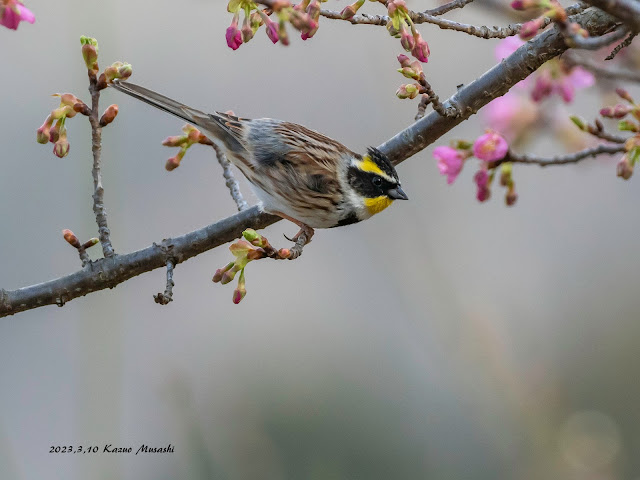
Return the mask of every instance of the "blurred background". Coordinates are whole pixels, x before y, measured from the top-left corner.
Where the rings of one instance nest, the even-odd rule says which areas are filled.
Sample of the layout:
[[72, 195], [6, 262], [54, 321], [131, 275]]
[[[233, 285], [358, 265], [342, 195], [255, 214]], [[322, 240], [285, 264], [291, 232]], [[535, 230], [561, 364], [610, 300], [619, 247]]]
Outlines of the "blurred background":
[[[165, 288], [165, 270], [152, 271], [116, 287], [74, 300], [62, 308], [50, 306], [0, 319], [0, 479], [323, 479], [640, 479], [640, 336], [637, 254], [639, 178], [624, 182], [615, 177], [615, 158], [604, 157], [572, 166], [543, 169], [515, 165], [514, 175], [520, 199], [514, 208], [505, 207], [501, 187], [486, 205], [476, 202], [471, 164], [451, 187], [438, 172], [430, 146], [397, 168], [410, 199], [361, 224], [319, 232], [296, 262], [256, 262], [247, 269], [247, 298], [237, 307], [231, 301], [233, 287], [211, 284], [211, 275], [231, 258], [225, 246], [176, 266], [174, 302], [162, 308], [151, 297]], [[62, 276], [80, 268], [77, 253], [63, 241], [60, 231], [68, 227], [84, 240], [97, 234], [93, 213], [89, 124], [78, 116], [67, 123], [72, 152], [61, 160], [35, 141], [35, 131], [58, 102], [49, 94], [70, 91], [89, 102], [78, 37], [88, 35], [99, 39], [101, 68], [121, 59], [134, 65], [133, 81], [205, 110], [229, 110], [246, 117], [268, 116], [298, 122], [340, 140], [356, 150], [380, 144], [411, 123], [418, 103], [398, 100], [393, 93], [404, 80], [396, 71], [400, 45], [382, 28], [323, 20], [317, 36], [304, 43], [293, 33], [290, 47], [273, 46], [262, 32], [234, 53], [225, 44], [224, 33], [231, 20], [224, 0], [126, 1], [28, 1], [37, 18], [35, 25], [22, 24], [17, 32], [0, 28], [3, 53], [0, 131], [3, 165], [0, 177], [0, 288], [13, 289]], [[115, 249], [124, 254], [204, 226], [236, 211], [210, 149], [193, 147], [175, 172], [164, 171], [165, 160], [177, 152], [160, 145], [165, 137], [178, 134], [184, 123], [111, 90], [103, 94], [103, 108], [117, 102], [121, 115], [103, 134], [105, 200]], [[442, 99], [495, 65], [493, 42], [425, 25], [420, 30], [433, 51], [424, 72]], [[51, 454], [50, 446], [173, 446], [171, 454]], [[506, 24], [512, 20], [479, 1], [446, 17], [476, 24]], [[601, 89], [583, 90], [566, 110], [591, 118], [607, 101]], [[565, 151], [550, 130], [543, 130], [521, 150], [546, 155]], [[476, 116], [439, 141], [476, 138], [485, 128]], [[282, 247], [297, 228], [282, 221], [264, 231], [273, 243]], [[419, 11], [436, 3], [413, 0], [408, 6]], [[331, 0], [325, 8], [341, 10], [347, 3]], [[367, 2], [366, 11], [384, 13]], [[246, 199], [256, 201], [243, 182]]]

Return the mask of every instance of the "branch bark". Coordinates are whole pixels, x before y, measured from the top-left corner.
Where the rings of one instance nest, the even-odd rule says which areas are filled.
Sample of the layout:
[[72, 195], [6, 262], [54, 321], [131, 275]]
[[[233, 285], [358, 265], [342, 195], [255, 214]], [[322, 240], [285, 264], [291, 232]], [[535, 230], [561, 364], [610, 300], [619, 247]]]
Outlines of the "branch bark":
[[[164, 268], [169, 259], [174, 259], [176, 265], [190, 258], [238, 238], [245, 228], [261, 229], [276, 222], [279, 218], [262, 212], [255, 206], [213, 224], [179, 237], [162, 242], [132, 253], [105, 258], [91, 263], [81, 270], [61, 278], [11, 291], [0, 289], [0, 317], [51, 304], [64, 305], [67, 301], [101, 289], [113, 288], [131, 278], [157, 268]], [[469, 85], [461, 87], [443, 106], [456, 109], [461, 113], [456, 117], [443, 117], [434, 111], [402, 131], [379, 147], [397, 165], [426, 147], [475, 113], [492, 100], [503, 95], [514, 85], [525, 78], [550, 59], [561, 54], [568, 48], [560, 32], [556, 27], [540, 35], [520, 48], [512, 55], [495, 66]], [[593, 35], [602, 35], [615, 25], [615, 19], [600, 10], [590, 9], [572, 18]]]

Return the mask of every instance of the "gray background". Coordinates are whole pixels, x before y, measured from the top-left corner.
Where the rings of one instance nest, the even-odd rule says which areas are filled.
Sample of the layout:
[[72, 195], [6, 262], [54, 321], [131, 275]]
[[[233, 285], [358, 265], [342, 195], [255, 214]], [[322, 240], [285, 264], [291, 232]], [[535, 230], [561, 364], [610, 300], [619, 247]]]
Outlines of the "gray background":
[[[640, 420], [638, 372], [638, 178], [623, 182], [615, 177], [615, 159], [606, 158], [561, 168], [514, 167], [520, 200], [514, 209], [505, 208], [499, 188], [489, 204], [477, 204], [472, 179], [475, 165], [469, 165], [452, 187], [439, 175], [429, 147], [398, 168], [410, 202], [398, 202], [368, 223], [318, 232], [302, 258], [294, 262], [258, 262], [247, 268], [248, 297], [237, 307], [231, 303], [232, 286], [212, 285], [210, 277], [231, 258], [227, 248], [216, 249], [176, 267], [175, 301], [167, 307], [156, 306], [151, 296], [164, 288], [164, 271], [158, 270], [59, 308], [50, 306], [0, 320], [0, 477], [10, 479], [251, 479], [580, 478], [631, 479], [640, 477]], [[245, 117], [271, 116], [305, 124], [360, 150], [383, 142], [412, 121], [416, 104], [393, 96], [403, 77], [395, 72], [399, 45], [381, 28], [323, 21], [316, 37], [304, 43], [292, 34], [291, 47], [272, 46], [263, 32], [234, 53], [225, 45], [224, 32], [230, 21], [223, 0], [30, 2], [26, 5], [36, 13], [36, 24], [0, 32], [3, 54], [0, 129], [2, 168], [0, 175], [0, 286], [11, 289], [68, 274], [80, 266], [75, 252], [61, 239], [60, 230], [69, 227], [83, 239], [94, 236], [89, 125], [79, 116], [68, 123], [71, 155], [61, 160], [35, 141], [35, 130], [57, 103], [51, 93], [70, 91], [89, 101], [78, 37], [83, 34], [99, 38], [101, 67], [120, 59], [134, 64], [133, 80], [203, 109], [232, 110]], [[104, 133], [104, 186], [113, 242], [117, 252], [129, 252], [206, 225], [235, 211], [209, 149], [193, 147], [180, 168], [168, 174], [163, 164], [176, 150], [160, 146], [161, 139], [179, 133], [182, 122], [108, 90], [102, 104], [119, 103], [121, 116]], [[495, 43], [423, 25], [433, 55], [424, 71], [442, 99], [492, 66]], [[140, 446], [174, 444], [175, 454], [78, 456], [48, 453], [52, 445]], [[447, 17], [491, 25], [509, 22], [478, 3]], [[569, 110], [590, 117], [604, 102], [594, 90], [580, 94]], [[484, 127], [476, 117], [440, 141], [477, 137]], [[548, 130], [529, 145], [529, 151], [545, 154], [560, 151]], [[281, 234], [294, 235], [295, 226], [281, 222], [265, 230], [275, 245], [287, 245]], [[421, 10], [435, 4], [412, 1], [410, 7]], [[333, 0], [325, 6], [340, 10], [346, 3]]]

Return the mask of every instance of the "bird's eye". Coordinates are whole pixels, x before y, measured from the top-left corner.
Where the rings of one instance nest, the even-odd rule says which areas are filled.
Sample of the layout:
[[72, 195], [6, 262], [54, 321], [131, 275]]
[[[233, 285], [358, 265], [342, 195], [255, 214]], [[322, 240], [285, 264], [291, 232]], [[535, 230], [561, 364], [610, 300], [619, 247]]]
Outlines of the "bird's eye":
[[382, 185], [382, 179], [379, 177], [374, 177], [372, 181], [373, 185], [377, 187], [383, 186]]

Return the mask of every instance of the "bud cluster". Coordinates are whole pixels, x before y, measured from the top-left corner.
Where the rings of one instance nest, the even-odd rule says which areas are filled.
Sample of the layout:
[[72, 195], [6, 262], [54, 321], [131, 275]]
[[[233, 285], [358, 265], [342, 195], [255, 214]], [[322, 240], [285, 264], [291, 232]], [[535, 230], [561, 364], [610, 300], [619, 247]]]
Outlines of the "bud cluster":
[[585, 38], [589, 36], [588, 32], [582, 28], [579, 24], [568, 21], [568, 15], [566, 11], [557, 0], [512, 0], [511, 7], [516, 10], [522, 11], [529, 10], [542, 10], [542, 14], [536, 18], [523, 24], [519, 33], [520, 38], [524, 40], [528, 40], [536, 36], [539, 30], [545, 26], [546, 18], [556, 22], [565, 34], [567, 44], [572, 47], [572, 38], [580, 37]]
[[614, 105], [600, 109], [600, 115], [607, 118], [619, 119], [618, 128], [621, 131], [628, 131], [635, 134], [626, 140], [625, 145], [625, 153], [621, 160], [617, 163], [617, 175], [626, 180], [632, 176], [635, 164], [640, 160], [640, 104], [636, 103], [627, 90], [620, 88], [616, 88], [616, 94], [627, 103]]
[[109, 83], [116, 79], [125, 79], [131, 76], [133, 67], [129, 64], [121, 62], [117, 62], [106, 68], [104, 72], [98, 77], [99, 68], [98, 63], [98, 43], [96, 39], [91, 37], [81, 36], [80, 40], [82, 47], [82, 53], [83, 59], [87, 68], [88, 74], [92, 82], [96, 82], [96, 88], [99, 90], [106, 88]]
[[229, 249], [236, 258], [231, 262], [216, 271], [212, 279], [214, 283], [226, 284], [231, 282], [239, 271], [240, 274], [237, 286], [233, 293], [233, 301], [236, 305], [243, 299], [246, 294], [245, 277], [244, 271], [246, 266], [249, 262], [263, 258], [270, 257], [278, 259], [285, 259], [289, 257], [289, 250], [285, 249], [275, 250], [270, 244], [266, 238], [252, 229], [248, 229], [243, 232], [243, 238], [231, 245]]
[[[264, 25], [267, 36], [274, 44], [280, 42], [285, 46], [289, 44], [289, 39], [286, 27], [287, 22], [301, 33], [301, 37], [304, 41], [314, 36], [318, 29], [320, 13], [320, 3], [327, 0], [302, 0], [299, 4], [293, 5], [287, 0], [276, 0], [269, 9], [262, 9], [253, 0], [230, 0], [227, 7], [229, 12], [234, 14], [231, 25], [226, 30], [226, 38], [227, 44], [231, 49], [235, 50], [252, 39], [259, 28]], [[239, 24], [241, 11], [245, 14], [241, 28]], [[277, 17], [276, 21], [270, 19], [271, 14]]]
[[67, 132], [65, 124], [67, 118], [71, 118], [80, 113], [88, 116], [91, 112], [87, 105], [72, 94], [67, 93], [63, 94], [54, 94], [53, 96], [60, 97], [60, 106], [52, 111], [47, 117], [42, 126], [37, 129], [37, 143], [46, 144], [50, 142], [54, 144], [53, 153], [60, 158], [64, 157], [68, 154], [70, 147], [67, 137]]
[[417, 60], [412, 62], [410, 58], [403, 54], [399, 54], [397, 58], [401, 68], [400, 67], [397, 71], [405, 77], [416, 81], [416, 83], [410, 84], [402, 84], [396, 92], [396, 96], [401, 99], [414, 99], [420, 94], [427, 93], [425, 78], [421, 63]]
[[389, 19], [386, 26], [391, 36], [400, 39], [402, 47], [420, 61], [426, 63], [430, 54], [429, 46], [417, 30], [404, 0], [389, 0], [387, 4]]
[[170, 147], [180, 147], [180, 151], [175, 156], [168, 159], [165, 166], [166, 170], [171, 171], [175, 169], [179, 166], [187, 151], [192, 145], [196, 144], [213, 145], [212, 141], [193, 126], [187, 123], [182, 129], [185, 135], [173, 136], [167, 137], [162, 143], [162, 145]]
[[67, 243], [68, 243], [72, 246], [77, 250], [84, 265], [90, 262], [88, 255], [86, 252], [87, 249], [99, 243], [99, 239], [94, 237], [83, 243], [81, 243], [76, 235], [72, 231], [68, 229], [64, 229], [62, 232], [63, 237]]

